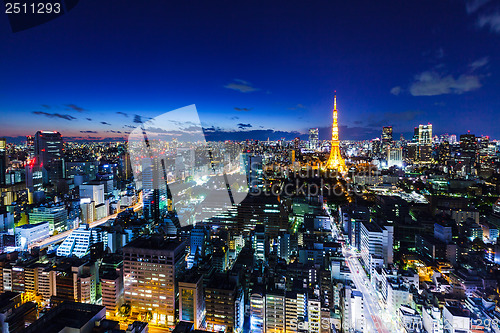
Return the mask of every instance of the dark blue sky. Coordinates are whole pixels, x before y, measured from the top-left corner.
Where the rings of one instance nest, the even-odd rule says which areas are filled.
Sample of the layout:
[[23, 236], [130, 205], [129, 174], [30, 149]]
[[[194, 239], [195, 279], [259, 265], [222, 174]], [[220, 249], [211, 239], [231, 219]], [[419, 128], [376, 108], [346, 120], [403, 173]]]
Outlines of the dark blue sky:
[[254, 138], [296, 136], [295, 132], [305, 133], [309, 127], [321, 127], [320, 136], [328, 137], [333, 93], [337, 89], [341, 139], [369, 139], [379, 136], [383, 125], [393, 125], [396, 138], [402, 132], [409, 138], [413, 128], [421, 123], [432, 123], [435, 133], [463, 134], [468, 130], [476, 134], [500, 138], [499, 114], [500, 104], [500, 3], [492, 0], [388, 1], [159, 1], [85, 0], [63, 16], [33, 29], [12, 33], [5, 14], [0, 19], [1, 70], [0, 83], [0, 107], [1, 135], [10, 137], [32, 134], [38, 129], [59, 130], [66, 137], [109, 137], [126, 136], [138, 115], [146, 119], [191, 104], [196, 104], [202, 122], [214, 138]]

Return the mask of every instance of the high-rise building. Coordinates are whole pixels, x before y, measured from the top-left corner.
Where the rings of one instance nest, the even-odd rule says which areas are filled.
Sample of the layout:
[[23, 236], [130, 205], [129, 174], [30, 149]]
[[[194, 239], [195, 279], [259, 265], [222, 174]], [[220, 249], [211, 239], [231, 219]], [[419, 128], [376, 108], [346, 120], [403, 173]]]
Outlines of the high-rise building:
[[82, 183], [79, 187], [80, 199], [90, 199], [90, 201], [94, 201], [96, 206], [104, 203], [104, 184], [98, 181], [93, 181], [83, 184]]
[[429, 125], [419, 125], [418, 130], [418, 143], [421, 144], [432, 144], [432, 124], [427, 124]]
[[244, 293], [234, 281], [223, 275], [215, 275], [209, 282], [205, 290], [206, 318], [206, 322], [208, 330], [215, 331], [220, 331], [240, 333], [243, 329], [244, 317]]
[[30, 135], [26, 137], [27, 139], [26, 143], [27, 143], [28, 156], [29, 158], [33, 158], [34, 157], [35, 147], [35, 136], [31, 135]]
[[7, 152], [6, 139], [4, 138], [0, 138], [0, 185], [5, 185], [6, 183], [6, 179], [7, 159]]
[[56, 131], [38, 131], [35, 135], [34, 147], [35, 155], [40, 166], [47, 170], [48, 180], [51, 182], [56, 182], [61, 179], [65, 178], [64, 152], [62, 135]]
[[123, 288], [123, 271], [119, 270], [114, 271], [107, 271], [100, 276], [102, 295], [102, 305], [106, 307], [107, 314], [111, 316], [115, 316], [119, 308], [122, 304], [124, 291]]
[[391, 126], [385, 126], [383, 127], [382, 136], [382, 143], [389, 144], [393, 141], [393, 127]]
[[340, 148], [339, 134], [337, 118], [336, 96], [335, 94], [334, 98], [333, 121], [332, 128], [331, 149], [329, 158], [327, 164], [327, 169], [337, 170], [338, 172], [343, 173], [347, 171], [347, 168], [344, 160], [341, 155]]
[[265, 319], [265, 294], [261, 286], [254, 286], [254, 287], [250, 295], [250, 331], [254, 333], [262, 332], [263, 333], [265, 329], [264, 327]]
[[205, 305], [203, 283], [203, 276], [196, 273], [190, 273], [180, 278], [178, 283], [179, 291], [179, 321], [193, 322], [195, 330], [203, 326], [205, 310]]
[[264, 332], [285, 332], [286, 325], [285, 314], [285, 295], [283, 290], [274, 290], [266, 292], [265, 303], [265, 328]]
[[319, 132], [318, 128], [312, 128], [310, 129], [309, 130], [309, 148], [313, 150], [314, 150], [318, 149], [319, 145]]
[[365, 265], [371, 274], [372, 272], [377, 266], [382, 267], [385, 265], [392, 264], [393, 260], [393, 248], [394, 236], [393, 226], [379, 226], [376, 222], [371, 221], [361, 223], [361, 255]]
[[144, 158], [142, 161], [142, 179], [143, 193], [144, 215], [148, 220], [159, 221], [165, 212], [167, 212], [167, 182], [164, 177], [164, 171], [158, 158]]
[[474, 134], [467, 133], [467, 134], [460, 135], [460, 147], [459, 152], [456, 157], [456, 159], [463, 168], [465, 168], [465, 173], [470, 174], [475, 164], [477, 159], [478, 145], [478, 140]]
[[246, 173], [248, 178], [248, 183], [250, 192], [257, 193], [262, 192], [264, 183], [263, 176], [263, 157], [259, 156], [245, 155], [247, 158], [245, 162], [246, 169]]
[[154, 236], [147, 238], [139, 238], [129, 243], [122, 249], [124, 266], [124, 299], [132, 304], [132, 312], [140, 314], [150, 313], [153, 323], [161, 325], [175, 325], [176, 318], [177, 278], [184, 268], [185, 262], [185, 246], [183, 242], [167, 240], [159, 236]]
[[390, 147], [388, 148], [387, 149], [387, 163], [388, 167], [396, 166], [401, 167], [402, 167], [403, 157], [403, 148]]

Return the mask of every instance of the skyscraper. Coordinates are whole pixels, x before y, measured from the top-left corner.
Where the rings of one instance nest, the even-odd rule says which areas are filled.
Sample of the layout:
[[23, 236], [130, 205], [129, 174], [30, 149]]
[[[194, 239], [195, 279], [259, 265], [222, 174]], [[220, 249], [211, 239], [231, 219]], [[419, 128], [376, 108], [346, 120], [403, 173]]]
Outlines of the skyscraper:
[[146, 315], [150, 313], [153, 323], [160, 325], [174, 325], [176, 320], [176, 310], [177, 278], [184, 268], [185, 247], [183, 242], [171, 241], [157, 236], [146, 238], [139, 238], [123, 247], [124, 277], [124, 299], [132, 304], [132, 312]]
[[6, 183], [6, 176], [7, 162], [6, 139], [4, 138], [0, 138], [0, 185], [5, 185]]
[[419, 125], [418, 130], [418, 143], [421, 144], [431, 144], [432, 142], [432, 124], [427, 124], [429, 125]]
[[54, 131], [38, 131], [35, 135], [34, 148], [36, 160], [40, 166], [47, 170], [48, 179], [50, 182], [54, 182], [65, 177], [65, 173], [64, 156], [62, 135], [58, 132]]
[[318, 128], [313, 128], [309, 129], [309, 148], [314, 150], [318, 149], [319, 142], [319, 138], [318, 133], [319, 133]]
[[347, 171], [347, 168], [344, 160], [341, 155], [340, 151], [340, 147], [338, 131], [337, 115], [336, 102], [336, 96], [335, 94], [334, 99], [333, 119], [332, 130], [331, 149], [329, 158], [327, 164], [327, 169], [333, 169], [343, 173]]
[[389, 143], [393, 141], [393, 130], [392, 126], [385, 126], [383, 127], [382, 136], [382, 142], [385, 143]]
[[167, 183], [163, 175], [163, 170], [158, 158], [144, 158], [142, 161], [142, 180], [143, 192], [144, 214], [147, 219], [159, 221], [161, 216], [167, 211]]

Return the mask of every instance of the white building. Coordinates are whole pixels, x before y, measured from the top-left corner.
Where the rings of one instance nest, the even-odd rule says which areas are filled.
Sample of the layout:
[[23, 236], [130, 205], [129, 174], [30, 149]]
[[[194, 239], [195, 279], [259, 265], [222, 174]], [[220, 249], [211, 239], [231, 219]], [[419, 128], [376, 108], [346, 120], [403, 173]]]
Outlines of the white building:
[[99, 182], [89, 182], [79, 186], [80, 198], [81, 199], [90, 199], [90, 200], [95, 202], [95, 205], [98, 205], [104, 203], [104, 197], [105, 193], [104, 184], [103, 184]]
[[401, 306], [398, 311], [398, 320], [403, 332], [410, 333], [422, 332], [423, 327], [422, 318], [415, 310], [409, 307], [405, 306]]
[[28, 224], [20, 226], [15, 228], [15, 234], [16, 246], [22, 248], [20, 249], [26, 250], [29, 246], [50, 236], [50, 227], [49, 222], [43, 222], [36, 224]]
[[387, 165], [389, 168], [393, 166], [402, 167], [403, 165], [403, 155], [402, 148], [393, 147], [389, 147], [387, 150]]
[[71, 232], [71, 233], [63, 242], [57, 249], [57, 256], [76, 256], [80, 258], [86, 255], [90, 251], [90, 247], [94, 244], [100, 242], [107, 244], [107, 233], [100, 230], [96, 228], [89, 228], [88, 224], [83, 224], [77, 229]]
[[253, 333], [259, 333], [264, 332], [265, 312], [265, 297], [261, 293], [257, 292], [253, 292], [250, 296], [250, 331]]
[[371, 275], [375, 267], [383, 265], [386, 266], [393, 263], [393, 226], [380, 226], [372, 221], [370, 222], [362, 222], [360, 230], [360, 245], [362, 258]]
[[285, 298], [284, 293], [277, 291], [279, 292], [267, 293], [265, 297], [265, 332], [285, 332]]
[[423, 326], [426, 332], [431, 333], [443, 333], [443, 329], [441, 312], [438, 307], [434, 307], [432, 308], [424, 308], [422, 312], [422, 314]]
[[471, 326], [470, 314], [466, 310], [456, 306], [445, 305], [443, 312], [443, 326], [445, 332], [454, 333], [463, 333], [470, 332]]
[[405, 285], [401, 284], [395, 279], [388, 279], [387, 284], [387, 304], [388, 308], [392, 313], [396, 313], [399, 309], [401, 305], [408, 305], [412, 303], [412, 295], [409, 290]]

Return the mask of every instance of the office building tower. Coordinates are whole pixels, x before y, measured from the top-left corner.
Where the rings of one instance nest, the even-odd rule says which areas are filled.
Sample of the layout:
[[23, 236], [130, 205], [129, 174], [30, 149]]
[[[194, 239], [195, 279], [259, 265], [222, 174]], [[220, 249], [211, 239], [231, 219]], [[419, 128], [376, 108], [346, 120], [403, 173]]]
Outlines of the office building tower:
[[285, 295], [283, 290], [270, 290], [266, 293], [265, 302], [265, 332], [285, 332], [286, 325], [285, 314]]
[[190, 272], [180, 278], [178, 283], [179, 291], [179, 321], [184, 321], [194, 323], [194, 329], [198, 329], [202, 327], [204, 323], [205, 308], [205, 304], [203, 284], [203, 276], [194, 272]]
[[267, 238], [265, 231], [265, 226], [260, 224], [255, 227], [255, 231], [253, 237], [253, 247], [255, 251], [255, 259], [265, 261], [266, 259], [266, 255], [268, 250], [267, 247], [268, 247]]
[[96, 206], [105, 202], [104, 189], [104, 184], [100, 182], [96, 181], [92, 181], [92, 182], [85, 183], [79, 186], [80, 199], [90, 199], [90, 201], [94, 201]]
[[161, 325], [174, 325], [176, 321], [176, 313], [177, 277], [183, 271], [185, 263], [185, 246], [183, 242], [168, 240], [158, 236], [154, 236], [147, 238], [139, 238], [126, 245], [122, 250], [123, 254], [124, 272], [124, 300], [131, 303], [133, 313], [151, 313], [152, 322]]
[[245, 155], [247, 158], [245, 162], [246, 172], [248, 179], [248, 183], [250, 192], [256, 193], [260, 193], [263, 189], [264, 182], [263, 173], [263, 157], [259, 156]]
[[112, 317], [116, 316], [119, 308], [123, 303], [124, 286], [123, 285], [123, 270], [116, 270], [112, 271], [107, 271], [103, 273], [100, 277], [102, 297], [102, 305], [106, 307], [106, 311], [107, 315]]
[[239, 333], [243, 331], [244, 313], [244, 293], [242, 289], [238, 287], [237, 283], [233, 281], [224, 275], [214, 275], [214, 277], [209, 281], [205, 290], [206, 322], [208, 330], [215, 331], [222, 331]]
[[28, 158], [33, 158], [35, 154], [35, 136], [31, 135], [28, 135], [26, 138], [26, 142], [28, 154]]
[[432, 144], [432, 124], [427, 124], [429, 125], [419, 125], [418, 130], [418, 143], [421, 144]]
[[316, 150], [319, 148], [319, 132], [318, 128], [312, 128], [310, 129], [309, 130], [309, 149]]
[[32, 203], [33, 199], [32, 197], [34, 193], [39, 191], [43, 191], [43, 173], [42, 168], [39, 163], [36, 162], [36, 158], [33, 157], [25, 166], [26, 187], [28, 190], [30, 195], [31, 203]]
[[382, 268], [385, 265], [392, 264], [393, 260], [393, 245], [394, 239], [393, 235], [394, 233], [392, 225], [380, 226], [373, 221], [361, 222], [361, 255], [365, 265], [370, 273], [371, 274], [372, 270], [378, 267]]
[[45, 222], [49, 222], [50, 233], [53, 234], [55, 231], [60, 232], [65, 230], [67, 225], [67, 212], [64, 206], [60, 206], [46, 207], [38, 207], [34, 208], [30, 214], [29, 212], [29, 220], [30, 224], [35, 224]]
[[467, 134], [460, 135], [460, 146], [459, 151], [455, 158], [460, 166], [459, 167], [464, 169], [464, 174], [470, 174], [475, 165], [477, 161], [478, 145], [478, 140], [474, 134], [467, 133]]
[[7, 150], [6, 139], [4, 138], [0, 138], [0, 185], [4, 185], [6, 184], [6, 180], [7, 160]]
[[384, 147], [387, 148], [388, 145], [389, 147], [393, 140], [393, 130], [392, 126], [384, 126], [383, 128], [381, 140]]
[[250, 331], [253, 333], [263, 333], [265, 329], [264, 325], [265, 321], [265, 295], [263, 286], [254, 286], [252, 291], [250, 295]]
[[387, 149], [387, 166], [390, 167], [396, 166], [398, 167], [402, 167], [403, 165], [403, 148], [390, 147], [388, 148]]
[[167, 212], [167, 181], [164, 177], [164, 170], [158, 158], [144, 158], [142, 161], [142, 181], [143, 193], [144, 215], [148, 220], [156, 221], [160, 221], [161, 217]]
[[61, 179], [65, 178], [64, 152], [62, 135], [58, 132], [54, 131], [38, 131], [35, 135], [34, 148], [38, 164], [47, 171], [48, 180], [51, 182], [56, 182]]

